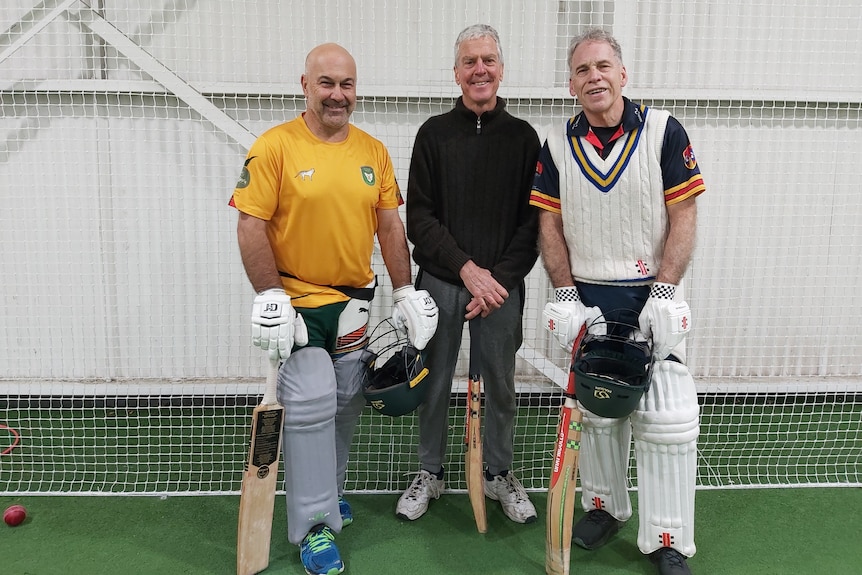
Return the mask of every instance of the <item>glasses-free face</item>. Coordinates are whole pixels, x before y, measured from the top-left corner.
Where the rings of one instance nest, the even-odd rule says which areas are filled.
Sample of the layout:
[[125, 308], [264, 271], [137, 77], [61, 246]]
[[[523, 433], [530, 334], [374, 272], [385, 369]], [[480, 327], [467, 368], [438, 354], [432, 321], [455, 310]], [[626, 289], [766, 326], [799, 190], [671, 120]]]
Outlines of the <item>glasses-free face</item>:
[[627, 74], [625, 68], [610, 45], [601, 41], [591, 41], [579, 45], [573, 53], [571, 63], [570, 94], [576, 98], [593, 126], [603, 126], [607, 118], [614, 115], [614, 110], [622, 111], [622, 88], [627, 84]]
[[470, 109], [477, 112], [483, 112], [494, 108], [496, 104], [496, 94], [503, 76], [503, 67], [496, 42], [490, 37], [482, 37], [466, 40], [459, 45], [457, 61], [454, 68], [455, 82], [461, 87], [464, 104]]
[[336, 134], [347, 128], [350, 116], [355, 108], [356, 100], [356, 67], [353, 58], [343, 49], [334, 46], [323, 48], [309, 56], [306, 68], [306, 72], [302, 77], [302, 86], [307, 102], [306, 120], [312, 131], [320, 130], [328, 135]]

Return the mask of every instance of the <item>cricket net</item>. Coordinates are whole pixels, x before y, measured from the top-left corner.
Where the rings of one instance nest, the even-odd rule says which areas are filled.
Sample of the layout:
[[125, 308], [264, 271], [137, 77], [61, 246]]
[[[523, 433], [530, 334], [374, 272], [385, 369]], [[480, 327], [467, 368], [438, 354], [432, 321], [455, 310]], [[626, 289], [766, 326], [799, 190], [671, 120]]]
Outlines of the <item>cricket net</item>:
[[[862, 41], [858, 32], [862, 5], [848, 0], [653, 0], [641, 1], [389, 0], [243, 1], [149, 0], [7, 0], [0, 5], [0, 176], [4, 211], [0, 232], [0, 493], [189, 494], [238, 492], [251, 409], [259, 401], [267, 360], [251, 345], [248, 323], [253, 293], [245, 277], [235, 240], [236, 213], [227, 204], [250, 143], [267, 128], [301, 114], [305, 104], [299, 82], [307, 50], [324, 41], [340, 42], [357, 57], [359, 99], [353, 121], [388, 145], [401, 186], [406, 188], [413, 136], [427, 117], [448, 111], [459, 93], [452, 76], [455, 36], [467, 24], [490, 23], [500, 32], [506, 70], [500, 92], [512, 114], [531, 122], [541, 137], [579, 111], [567, 88], [566, 50], [569, 39], [588, 24], [609, 28], [620, 40], [629, 76], [626, 96], [670, 111], [688, 129], [708, 190], [698, 199], [700, 222], [697, 251], [685, 284], [695, 321], [687, 351], [702, 403], [699, 488], [862, 485], [862, 306], [855, 304], [862, 279], [862, 213], [856, 165], [846, 159], [862, 146]], [[516, 363], [519, 401], [515, 471], [529, 490], [545, 489], [567, 358], [540, 326], [541, 309], [553, 292], [539, 264], [527, 278], [523, 347]], [[389, 419], [367, 409], [358, 430], [346, 489], [367, 492], [400, 492], [416, 469], [416, 416]], [[462, 490], [463, 395], [466, 379], [465, 344], [454, 389], [447, 484]], [[378, 252], [373, 262], [383, 282], [372, 311], [374, 323], [388, 316], [392, 290]]]

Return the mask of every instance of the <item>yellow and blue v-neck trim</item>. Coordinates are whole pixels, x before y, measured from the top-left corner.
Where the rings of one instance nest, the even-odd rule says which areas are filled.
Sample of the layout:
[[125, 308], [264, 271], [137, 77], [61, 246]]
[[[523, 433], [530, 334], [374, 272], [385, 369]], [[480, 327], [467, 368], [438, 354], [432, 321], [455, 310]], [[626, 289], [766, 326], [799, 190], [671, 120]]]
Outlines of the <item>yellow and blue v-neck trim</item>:
[[[601, 191], [606, 193], [615, 186], [636, 151], [644, 126], [648, 109], [644, 104], [638, 107], [627, 101], [633, 110], [625, 115], [623, 127], [627, 134], [623, 150], [605, 172], [590, 160], [585, 146], [593, 145], [586, 141], [584, 127], [579, 125], [584, 119], [582, 113], [568, 121], [567, 134], [571, 152], [583, 175]], [[585, 130], [590, 130], [588, 124]]]

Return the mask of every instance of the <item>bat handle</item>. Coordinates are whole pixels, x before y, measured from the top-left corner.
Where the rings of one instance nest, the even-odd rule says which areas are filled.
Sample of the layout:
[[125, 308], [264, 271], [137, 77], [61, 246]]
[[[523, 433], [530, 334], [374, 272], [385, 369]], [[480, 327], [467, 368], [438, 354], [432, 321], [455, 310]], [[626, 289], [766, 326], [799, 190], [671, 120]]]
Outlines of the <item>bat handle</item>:
[[269, 358], [269, 368], [267, 372], [266, 386], [264, 392], [263, 403], [269, 405], [273, 404], [277, 402], [277, 381], [280, 364], [280, 360], [277, 358]]
[[573, 343], [573, 344], [568, 377], [567, 388], [564, 395], [576, 400], [575, 363], [577, 353], [583, 339], [587, 332], [587, 325], [585, 322], [581, 327], [578, 334]]
[[468, 368], [468, 374], [471, 378], [475, 376], [478, 378], [482, 372], [481, 361], [481, 350], [480, 346], [481, 334], [480, 318], [477, 317], [469, 321], [468, 325], [469, 329], [470, 342]]

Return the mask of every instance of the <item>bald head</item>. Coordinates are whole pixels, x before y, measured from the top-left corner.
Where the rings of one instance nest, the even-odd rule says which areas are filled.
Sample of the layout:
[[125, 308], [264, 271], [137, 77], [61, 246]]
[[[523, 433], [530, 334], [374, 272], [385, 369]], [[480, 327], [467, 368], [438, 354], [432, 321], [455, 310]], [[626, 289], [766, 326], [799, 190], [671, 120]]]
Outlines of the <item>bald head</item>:
[[305, 63], [305, 74], [307, 75], [312, 71], [334, 65], [349, 66], [353, 71], [353, 77], [355, 78], [356, 63], [351, 54], [343, 47], [335, 43], [326, 43], [317, 46], [308, 53]]
[[327, 141], [340, 141], [347, 137], [349, 130], [349, 118], [355, 107], [356, 99], [356, 62], [346, 49], [337, 44], [327, 43], [313, 48], [306, 57], [305, 72], [302, 76], [301, 82], [307, 102], [307, 108], [304, 117], [309, 129], [318, 137]]

